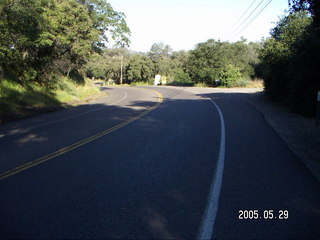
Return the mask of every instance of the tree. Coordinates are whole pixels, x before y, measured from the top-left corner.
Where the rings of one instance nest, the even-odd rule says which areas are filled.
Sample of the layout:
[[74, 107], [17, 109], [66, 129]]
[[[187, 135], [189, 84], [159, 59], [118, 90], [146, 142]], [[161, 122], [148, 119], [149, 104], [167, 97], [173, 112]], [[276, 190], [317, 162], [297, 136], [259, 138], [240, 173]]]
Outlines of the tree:
[[223, 43], [210, 39], [206, 42], [197, 44], [196, 48], [190, 52], [190, 56], [187, 65], [187, 70], [191, 78], [196, 82], [204, 82], [208, 84], [213, 84], [215, 80], [219, 78], [224, 66], [226, 61], [225, 57], [221, 53], [223, 48], [222, 47]]
[[150, 50], [147, 55], [153, 62], [155, 66], [154, 69], [154, 74], [168, 75], [170, 71], [170, 57], [172, 53], [172, 48], [168, 45], [163, 44], [165, 43], [159, 42], [161, 43], [157, 43], [153, 44]]
[[296, 12], [307, 11], [312, 15], [315, 25], [317, 25], [318, 29], [320, 26], [320, 1], [318, 0], [289, 0], [289, 5], [291, 8], [291, 13]]
[[102, 56], [96, 53], [91, 56], [89, 61], [88, 62], [85, 67], [86, 75], [91, 78], [102, 79], [106, 79], [109, 74], [110, 65], [109, 67], [108, 62], [103, 56]]
[[161, 59], [166, 59], [170, 58], [172, 51], [171, 47], [168, 45], [166, 45], [162, 42], [158, 43], [154, 43], [151, 47], [150, 51], [148, 52], [148, 56], [153, 62], [157, 62]]
[[99, 31], [100, 38], [99, 41], [93, 43], [96, 48], [100, 48], [104, 49], [104, 42], [108, 42], [110, 36], [115, 42], [117, 47], [122, 47], [129, 46], [130, 42], [129, 38], [130, 36], [130, 30], [125, 20], [125, 14], [121, 12], [118, 12], [114, 10], [110, 3], [109, 3], [104, 0], [78, 0], [76, 1], [85, 6], [93, 22], [93, 27]]
[[183, 84], [189, 84], [191, 81], [191, 79], [188, 73], [187, 72], [187, 64], [189, 56], [189, 52], [184, 51], [181, 51], [177, 52], [173, 52], [171, 56], [170, 68], [169, 77], [169, 82], [170, 80], [173, 82]]
[[130, 56], [130, 59], [126, 69], [126, 78], [127, 78], [129, 82], [144, 81], [146, 82], [150, 80], [153, 76], [154, 75], [153, 70], [154, 66], [152, 61], [147, 57], [142, 55], [137, 54], [133, 54], [135, 55]]
[[22, 83], [26, 81], [36, 81], [46, 85], [52, 85], [55, 74], [64, 74], [68, 76], [71, 73], [79, 73], [91, 54], [96, 51], [101, 53], [104, 47], [104, 43], [107, 39], [105, 31], [109, 30], [111, 36], [118, 44], [122, 45], [129, 44], [129, 39], [130, 31], [126, 24], [124, 14], [114, 11], [110, 4], [102, 0], [14, 0], [3, 0], [0, 4], [0, 28], [1, 32], [0, 45], [0, 63], [3, 74], [12, 79]]
[[44, 16], [44, 9], [49, 3], [49, 1], [32, 0], [18, 1], [20, 0], [14, 1], [5, 0], [0, 2], [0, 63], [3, 70], [3, 74], [7, 75], [11, 78], [22, 83], [23, 79], [29, 80], [34, 79], [37, 75], [36, 68], [36, 64], [38, 57], [38, 48], [51, 43], [53, 42], [49, 40], [50, 36], [46, 36], [42, 34], [43, 29], [47, 27], [47, 22]]
[[272, 100], [279, 101], [283, 103], [295, 112], [301, 113], [307, 116], [311, 116], [315, 114], [317, 88], [320, 89], [319, 72], [317, 64], [320, 62], [320, 58], [318, 53], [320, 50], [319, 31], [314, 25], [314, 21], [306, 11], [301, 12], [293, 12], [279, 20], [275, 28], [271, 30], [271, 38], [266, 40], [261, 51], [261, 60], [264, 67], [263, 76], [265, 84], [265, 89], [267, 94]]
[[[73, 0], [67, 0], [63, 1], [54, 1], [55, 5], [45, 11], [45, 15], [48, 20], [48, 33], [55, 38], [51, 46], [54, 52], [54, 59], [53, 61], [56, 67], [62, 72], [69, 76], [70, 71], [74, 69], [78, 71], [86, 62], [91, 53], [91, 41], [98, 41], [99, 37], [99, 33], [98, 29], [93, 27], [94, 21], [91, 19], [86, 7]], [[63, 65], [60, 63], [63, 62]]]

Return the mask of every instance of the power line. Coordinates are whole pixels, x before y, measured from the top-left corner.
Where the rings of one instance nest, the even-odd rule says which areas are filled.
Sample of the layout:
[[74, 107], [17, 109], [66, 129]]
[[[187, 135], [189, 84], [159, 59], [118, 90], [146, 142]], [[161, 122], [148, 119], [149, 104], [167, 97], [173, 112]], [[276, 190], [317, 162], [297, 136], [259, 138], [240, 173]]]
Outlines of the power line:
[[249, 7], [247, 8], [243, 14], [239, 17], [235, 23], [226, 33], [227, 34], [232, 33], [230, 32], [234, 32], [232, 31], [236, 29], [234, 29], [238, 24], [239, 22], [245, 15], [252, 6], [257, 0], [253, 0]]
[[246, 29], [264, 10], [272, 1], [273, 0], [269, 0], [260, 10], [251, 20], [246, 26], [239, 31], [232, 35], [230, 38], [231, 39], [238, 35]]
[[[238, 28], [240, 28], [244, 23], [245, 25], [245, 23], [252, 15], [264, 1], [265, 0], [261, 0], [259, 3], [250, 13], [237, 27]], [[229, 34], [227, 35], [227, 39], [228, 38], [234, 34], [234, 32], [236, 32], [237, 29], [234, 30], [234, 31]]]

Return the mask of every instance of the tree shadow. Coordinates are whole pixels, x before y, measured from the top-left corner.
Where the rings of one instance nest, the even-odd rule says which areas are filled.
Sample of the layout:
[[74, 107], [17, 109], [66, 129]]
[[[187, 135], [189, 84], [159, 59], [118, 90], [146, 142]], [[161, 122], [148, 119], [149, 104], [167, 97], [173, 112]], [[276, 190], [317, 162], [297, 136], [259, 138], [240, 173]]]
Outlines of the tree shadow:
[[[193, 104], [195, 109], [205, 100], [182, 100], [170, 98], [153, 111], [117, 131], [98, 139], [93, 143], [102, 145], [93, 151], [89, 150], [83, 155], [92, 154], [84, 163], [80, 156], [73, 158], [72, 154], [78, 154], [77, 150], [69, 152], [38, 166], [46, 168], [63, 160], [71, 163], [76, 159], [81, 160], [75, 162], [76, 166], [67, 165], [65, 170], [70, 171], [68, 175], [60, 175], [58, 182], [69, 182], [68, 178], [77, 178], [75, 173], [79, 171], [89, 177], [87, 185], [96, 184], [103, 191], [111, 192], [104, 201], [113, 211], [108, 213], [110, 219], [115, 218], [122, 212], [121, 208], [127, 208], [126, 213], [136, 219], [125, 218], [116, 220], [128, 229], [121, 230], [111, 222], [108, 226], [111, 234], [104, 237], [120, 236], [133, 238], [132, 231], [139, 226], [145, 231], [144, 235], [153, 238], [173, 237], [178, 238], [195, 237], [206, 201], [209, 185], [207, 181], [211, 177], [213, 166], [202, 170], [202, 164], [210, 159], [206, 158], [199, 161], [206, 148], [202, 145], [199, 150], [192, 150], [193, 146], [192, 140], [199, 139], [201, 135], [188, 134], [185, 138], [182, 133], [188, 129], [187, 116], [191, 113], [182, 106]], [[87, 104], [4, 124], [0, 127], [0, 145], [1, 173], [93, 136], [135, 117], [154, 106], [157, 100], [156, 95], [153, 101], [135, 101], [126, 106], [109, 106], [101, 104]], [[36, 189], [42, 188], [47, 181], [42, 183], [34, 180], [43, 175], [39, 172], [39, 176], [33, 180], [32, 176], [29, 183], [35, 190], [17, 192], [17, 199], [21, 198], [20, 194], [25, 194], [26, 201], [46, 201], [42, 196], [34, 199]], [[56, 217], [61, 218], [60, 214], [52, 212], [39, 202], [39, 207], [37, 211], [46, 211]], [[38, 222], [39, 226], [46, 224], [46, 229], [49, 223], [42, 219], [37, 217], [32, 220]], [[184, 119], [181, 123], [173, 116], [177, 111], [181, 111], [181, 115]], [[194, 172], [208, 176], [199, 181], [197, 176], [191, 176]], [[193, 152], [190, 156], [181, 149], [186, 145]], [[101, 171], [103, 168], [108, 174], [101, 175], [90, 171]], [[55, 178], [52, 171], [46, 172], [48, 179]], [[92, 200], [99, 196], [89, 190], [86, 194], [91, 194]], [[5, 226], [13, 228], [18, 226], [8, 226], [13, 223], [9, 219]], [[193, 194], [193, 188], [201, 189], [200, 193]], [[32, 173], [34, 168], [25, 171], [22, 175]], [[70, 191], [75, 191], [77, 186], [71, 184]], [[87, 143], [80, 151], [84, 150], [92, 144]], [[23, 217], [19, 220], [22, 225], [26, 224]], [[118, 229], [122, 234], [117, 233], [111, 229]], [[82, 198], [83, 191], [76, 198]], [[53, 195], [49, 194], [49, 198], [56, 199]], [[197, 122], [192, 117], [192, 125]], [[81, 204], [94, 204], [90, 201]], [[70, 225], [70, 223], [62, 221], [63, 224]], [[138, 207], [132, 208], [133, 202]], [[176, 123], [172, 126], [168, 126], [169, 123]], [[64, 201], [58, 204], [67, 205]], [[79, 214], [74, 212], [70, 217]], [[101, 180], [104, 185], [98, 185]], [[185, 182], [181, 183], [180, 176]], [[104, 162], [105, 157], [110, 160]], [[92, 160], [96, 165], [92, 167]], [[116, 193], [111, 189], [118, 189]], [[160, 118], [165, 114], [165, 119]], [[119, 183], [117, 179], [123, 179]], [[71, 169], [75, 167], [76, 171]]]
[[[157, 108], [137, 120], [74, 150], [49, 161], [0, 183], [3, 195], [0, 201], [1, 210], [6, 217], [0, 232], [2, 236], [21, 237], [28, 232], [28, 236], [70, 237], [105, 238], [154, 238], [195, 239], [203, 216], [220, 146], [220, 120], [216, 111], [208, 107], [212, 104], [200, 93], [200, 98], [180, 99], [170, 96]], [[102, 104], [88, 104], [6, 124], [0, 127], [0, 134], [6, 135], [0, 139], [0, 168], [2, 172], [93, 136], [138, 116], [156, 103], [157, 97], [152, 101], [136, 101], [124, 106], [109, 106]], [[216, 101], [223, 109], [224, 104], [231, 104], [236, 95], [241, 105], [246, 104], [248, 93], [212, 93], [208, 92], [204, 95]], [[46, 125], [52, 118], [65, 120]], [[18, 227], [22, 235], [17, 235], [12, 231]], [[32, 209], [25, 212], [21, 215], [21, 209]], [[33, 227], [31, 223], [35, 223], [37, 227]]]

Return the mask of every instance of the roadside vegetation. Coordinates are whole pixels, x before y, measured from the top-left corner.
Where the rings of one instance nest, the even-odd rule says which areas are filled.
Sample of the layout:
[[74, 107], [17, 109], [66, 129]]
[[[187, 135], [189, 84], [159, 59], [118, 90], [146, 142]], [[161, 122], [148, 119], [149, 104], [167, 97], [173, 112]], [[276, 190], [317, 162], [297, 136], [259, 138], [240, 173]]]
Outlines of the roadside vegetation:
[[1, 0], [0, 5], [0, 113], [1, 119], [8, 115], [19, 114], [40, 108], [56, 106], [84, 99], [88, 96], [97, 93], [98, 89], [85, 79], [85, 66], [91, 56], [102, 52], [108, 39], [112, 38], [116, 45], [124, 47], [129, 44], [130, 31], [126, 24], [124, 14], [113, 9], [111, 5], [103, 0], [8, 0]]
[[[134, 85], [142, 85], [153, 84], [154, 76], [159, 73], [167, 85], [186, 86], [203, 86], [236, 87], [244, 87], [260, 83], [255, 77], [255, 67], [259, 62], [258, 54], [261, 48], [261, 43], [249, 43], [244, 39], [234, 43], [224, 42], [209, 39], [207, 42], [197, 44], [194, 50], [174, 52], [171, 47], [161, 42], [153, 44], [149, 52], [143, 53], [130, 52], [129, 50], [121, 48], [113, 49], [106, 49], [100, 54], [92, 55], [90, 60], [86, 66], [86, 73], [88, 77], [107, 81], [111, 79], [119, 83], [121, 75], [120, 68], [122, 64], [122, 73], [123, 83]], [[258, 87], [262, 87], [261, 83]]]
[[0, 113], [3, 119], [9, 118], [16, 116], [25, 116], [37, 111], [42, 111], [54, 109], [58, 106], [63, 106], [75, 104], [84, 100], [91, 96], [99, 94], [99, 88], [92, 85], [92, 83], [87, 80], [81, 85], [74, 83], [69, 78], [63, 78], [54, 88], [48, 91], [47, 89], [37, 83], [30, 83], [23, 85], [12, 81], [4, 80], [0, 81], [0, 92], [1, 106]]
[[279, 20], [275, 27], [271, 31], [271, 37], [265, 40], [260, 54], [260, 63], [256, 71], [259, 76], [264, 79], [265, 87], [265, 92], [270, 99], [281, 103], [288, 107], [291, 111], [302, 114], [306, 116], [315, 116], [316, 113], [317, 93], [320, 89], [320, 78], [319, 76], [320, 70], [319, 66], [320, 62], [320, 0], [290, 0], [290, 12]]
[[[162, 42], [154, 43], [146, 54], [128, 51], [130, 32], [123, 13], [115, 11], [110, 4], [103, 0], [3, 0], [0, 4], [0, 26], [1, 30], [0, 47], [0, 114], [20, 111], [24, 108], [52, 106], [79, 100], [99, 91], [87, 79], [103, 80], [107, 84], [153, 85], [155, 75], [160, 73], [163, 84], [178, 86], [219, 87], [247, 87], [264, 88], [267, 96], [272, 100], [282, 103], [295, 112], [310, 116], [315, 116], [317, 91], [320, 87], [318, 72], [320, 59], [320, 31], [319, 22], [320, 2], [316, 0], [289, 0], [289, 10], [270, 31], [271, 36], [258, 42], [249, 42], [243, 38], [236, 42], [223, 42], [213, 39], [197, 44], [192, 51], [173, 51], [170, 46]], [[108, 48], [104, 45], [111, 37], [116, 47]]]

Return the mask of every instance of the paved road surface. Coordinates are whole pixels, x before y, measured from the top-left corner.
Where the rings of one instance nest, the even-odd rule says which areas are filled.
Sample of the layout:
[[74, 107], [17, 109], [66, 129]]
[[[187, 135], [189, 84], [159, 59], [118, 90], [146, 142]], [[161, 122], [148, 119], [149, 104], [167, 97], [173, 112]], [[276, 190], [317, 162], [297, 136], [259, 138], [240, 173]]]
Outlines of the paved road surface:
[[[106, 89], [110, 97], [77, 107], [0, 125], [0, 238], [54, 238], [161, 239], [165, 238], [188, 239], [210, 236], [214, 239], [320, 239], [320, 188], [318, 183], [288, 149], [279, 137], [266, 123], [261, 115], [246, 101], [246, 94], [236, 93], [216, 93], [213, 89], [195, 88], [151, 87], [147, 88], [115, 87]], [[239, 211], [243, 211], [244, 216], [253, 214], [252, 210], [258, 210], [258, 219], [239, 219]], [[270, 218], [269, 210], [273, 210], [273, 219], [264, 219], [264, 213]], [[279, 219], [282, 212], [284, 218], [289, 214], [288, 219]], [[164, 99], [159, 95], [154, 90], [160, 92]]]

